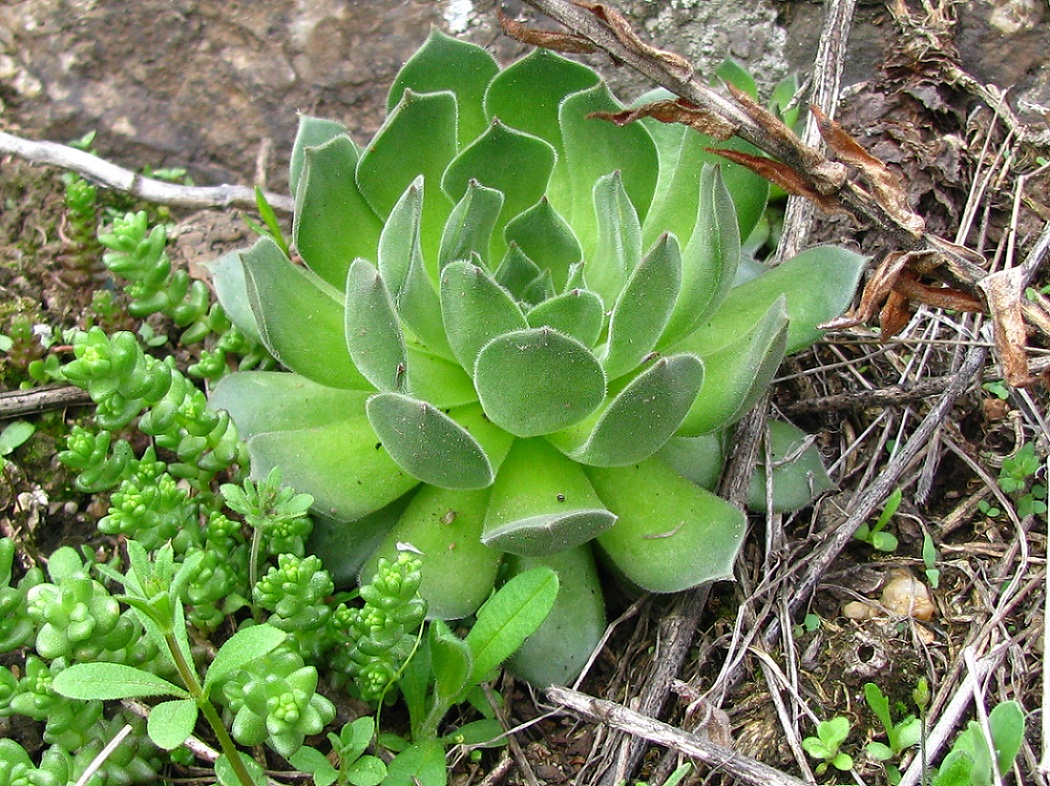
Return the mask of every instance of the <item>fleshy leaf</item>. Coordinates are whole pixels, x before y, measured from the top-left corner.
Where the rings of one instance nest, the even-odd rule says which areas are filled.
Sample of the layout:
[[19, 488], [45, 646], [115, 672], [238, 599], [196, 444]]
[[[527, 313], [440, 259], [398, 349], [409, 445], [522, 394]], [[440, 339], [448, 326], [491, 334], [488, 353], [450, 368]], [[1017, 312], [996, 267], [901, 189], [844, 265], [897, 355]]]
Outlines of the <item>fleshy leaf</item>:
[[714, 490], [720, 478], [723, 467], [724, 459], [721, 434], [705, 434], [694, 437], [675, 437], [669, 440], [656, 455], [680, 474], [697, 485], [710, 491]]
[[[505, 197], [500, 218], [501, 225], [539, 201], [544, 194], [555, 162], [555, 149], [543, 139], [512, 129], [496, 119], [485, 133], [463, 151], [449, 165], [442, 178], [442, 188], [456, 202], [466, 193], [469, 182], [476, 180], [486, 187], [500, 191]], [[501, 254], [503, 239], [497, 236], [494, 250]]]
[[387, 216], [412, 182], [419, 176], [423, 176], [425, 193], [421, 226], [422, 244], [424, 248], [436, 247], [452, 204], [440, 189], [441, 176], [450, 161], [455, 157], [457, 149], [457, 100], [452, 92], [418, 94], [406, 89], [401, 99], [361, 156], [357, 171], [358, 186], [376, 213], [382, 217]]
[[559, 579], [559, 593], [552, 610], [538, 630], [529, 637], [506, 665], [510, 671], [536, 686], [567, 685], [579, 675], [604, 633], [606, 626], [605, 610], [601, 588], [591, 547], [585, 545], [543, 557], [526, 557], [510, 556], [507, 561], [510, 575], [516, 575], [532, 568], [542, 566], [554, 570]]
[[616, 517], [603, 505], [578, 465], [561, 455], [545, 440], [537, 438], [515, 442], [503, 464], [493, 486], [482, 537], [483, 543], [514, 554], [533, 556], [551, 554], [587, 542], [613, 525]]
[[441, 409], [459, 406], [477, 401], [477, 395], [471, 379], [458, 364], [434, 354], [414, 343], [407, 343], [408, 366], [412, 369], [409, 390], [414, 397], [428, 401]]
[[452, 91], [457, 96], [458, 110], [458, 138], [460, 147], [464, 147], [483, 132], [487, 123], [483, 107], [484, 94], [490, 82], [499, 72], [499, 66], [490, 54], [476, 45], [450, 37], [435, 28], [424, 45], [406, 62], [395, 79], [388, 95], [388, 110], [392, 110], [401, 99], [406, 89], [419, 93], [430, 93], [440, 91]]
[[384, 392], [373, 395], [366, 404], [368, 418], [389, 454], [407, 473], [424, 482], [444, 488], [463, 489], [483, 488], [491, 484], [494, 476], [493, 466], [478, 440], [449, 416], [428, 403], [395, 392]]
[[234, 251], [203, 265], [211, 275], [216, 295], [226, 314], [234, 325], [255, 340], [261, 342], [259, 328], [251, 308], [242, 258], [243, 251]]
[[543, 271], [516, 244], [512, 242], [494, 274], [494, 279], [517, 299], [522, 300], [530, 284], [542, 275]]
[[675, 350], [695, 352], [703, 357], [725, 346], [755, 323], [782, 294], [786, 296], [788, 313], [790, 317], [786, 353], [791, 354], [810, 345], [821, 338], [822, 332], [816, 326], [840, 315], [850, 303], [859, 278], [866, 266], [866, 258], [843, 248], [820, 246], [802, 252], [792, 259], [762, 275], [731, 290], [718, 310], [701, 324], [695, 333], [675, 346]]
[[321, 515], [314, 510], [311, 514], [314, 525], [306, 544], [307, 553], [318, 556], [339, 589], [358, 584], [359, 573], [366, 558], [376, 550], [390, 531], [395, 527], [410, 500], [415, 496], [409, 493], [372, 512], [353, 520], [343, 520]]
[[637, 213], [623, 186], [619, 173], [615, 172], [598, 179], [594, 186], [593, 195], [594, 205], [597, 215], [597, 242], [595, 250], [585, 258], [583, 273], [588, 288], [597, 293], [605, 303], [612, 304], [616, 302], [627, 278], [637, 267], [642, 260], [641, 231]]
[[[566, 452], [569, 457], [584, 464], [600, 466], [626, 466], [647, 459], [663, 446], [677, 430], [701, 388], [705, 375], [704, 366], [697, 357], [685, 354], [659, 358], [628, 384], [610, 403], [581, 443], [567, 450], [557, 435], [552, 435], [552, 441]], [[565, 435], [571, 443], [574, 429]]]
[[503, 193], [471, 179], [464, 194], [450, 215], [443, 232], [439, 254], [439, 269], [443, 269], [448, 263], [459, 260], [470, 260], [475, 253], [483, 258], [489, 258], [489, 249], [495, 225], [504, 201]]
[[473, 614], [491, 593], [502, 557], [501, 552], [484, 545], [480, 539], [490, 491], [486, 489], [470, 491], [441, 489], [433, 486], [422, 486], [384, 541], [362, 569], [362, 577], [373, 576], [379, 557], [396, 558], [398, 543], [408, 544], [420, 552], [417, 556], [422, 563], [420, 593], [428, 603], [427, 617], [434, 619], [459, 619]]
[[784, 299], [780, 297], [753, 326], [729, 344], [705, 357], [704, 361], [707, 372], [704, 385], [679, 430], [681, 436], [692, 436], [712, 432], [734, 423], [748, 411], [768, 388], [783, 358], [787, 340], [788, 320]]
[[585, 467], [585, 472], [601, 498], [619, 517], [615, 525], [597, 538], [598, 544], [618, 572], [634, 585], [653, 592], [678, 592], [710, 581], [731, 578], [733, 561], [743, 541], [745, 518], [743, 512], [724, 500], [686, 480], [659, 459], [652, 458], [638, 465], [623, 468]]
[[392, 300], [377, 269], [367, 260], [356, 259], [350, 267], [346, 283], [345, 330], [347, 346], [357, 368], [378, 390], [389, 391], [401, 390], [406, 387], [408, 372], [407, 355], [404, 337]]
[[692, 332], [702, 319], [716, 309], [733, 285], [741, 253], [741, 242], [734, 208], [730, 195], [723, 182], [718, 168], [707, 166], [702, 170], [698, 212], [694, 229], [682, 255], [682, 287], [661, 344], [666, 345], [678, 340]]
[[290, 159], [289, 181], [291, 195], [295, 196], [301, 176], [305, 167], [305, 152], [308, 147], [320, 147], [336, 137], [347, 134], [347, 128], [342, 124], [331, 120], [300, 114], [296, 137], [294, 141]]
[[582, 420], [601, 404], [605, 393], [605, 377], [600, 364], [593, 354], [577, 340], [546, 327], [516, 331], [499, 336], [486, 344], [478, 356], [475, 368], [475, 385], [483, 408], [492, 421], [516, 436], [527, 437], [550, 433]]
[[673, 236], [664, 235], [653, 249], [634, 269], [614, 305], [609, 320], [609, 336], [605, 354], [601, 359], [608, 378], [615, 379], [632, 370], [653, 350], [671, 315], [681, 284], [681, 259], [678, 244]]
[[571, 218], [571, 223], [583, 248], [585, 259], [591, 259], [596, 243], [596, 225], [593, 211], [592, 188], [597, 179], [614, 171], [619, 172], [626, 192], [640, 219], [644, 220], [653, 198], [657, 180], [659, 164], [655, 143], [642, 125], [634, 124], [620, 127], [597, 118], [588, 118], [589, 114], [602, 111], [617, 111], [623, 108], [613, 97], [603, 82], [594, 87], [570, 96], [562, 103], [559, 113], [564, 138], [565, 152], [564, 164], [568, 171], [572, 189], [572, 204], [567, 210], [551, 195], [552, 204], [561, 213]]
[[472, 372], [479, 352], [484, 345], [496, 336], [527, 327], [527, 323], [524, 315], [512, 296], [482, 268], [470, 262], [459, 261], [448, 264], [442, 272], [440, 288], [441, 309], [450, 345], [455, 356], [468, 373]]
[[545, 195], [534, 205], [513, 218], [506, 226], [504, 235], [508, 243], [517, 245], [527, 257], [541, 267], [550, 271], [557, 291], [565, 291], [570, 268], [582, 260], [582, 250], [571, 228], [550, 204]]
[[546, 326], [577, 339], [586, 347], [593, 347], [599, 338], [604, 322], [604, 309], [601, 299], [591, 291], [583, 289], [572, 289], [560, 295], [543, 301], [529, 311], [526, 315], [529, 326], [534, 328]]
[[347, 269], [351, 261], [358, 257], [374, 259], [382, 224], [359, 191], [354, 178], [358, 156], [357, 148], [347, 135], [335, 137], [320, 147], [309, 147], [303, 152], [304, 166], [296, 196], [293, 229], [295, 247], [309, 268], [334, 287], [341, 288], [345, 282]]
[[241, 255], [250, 303], [264, 343], [278, 361], [291, 370], [315, 381], [332, 387], [367, 389], [372, 387], [353, 364], [343, 337], [343, 307], [340, 294], [307, 269], [293, 265], [271, 239], [263, 237]]
[[405, 325], [433, 352], [449, 359], [453, 357], [447, 341], [440, 311], [439, 299], [431, 277], [437, 278], [436, 268], [429, 272], [423, 255], [420, 238], [423, 204], [423, 180], [421, 176], [412, 182], [395, 205], [383, 228], [378, 245], [378, 268]]
[[[810, 436], [793, 425], [780, 421], [772, 420], [768, 422], [769, 436], [769, 451], [773, 460], [772, 477], [773, 486], [772, 507], [775, 512], [791, 512], [808, 505], [818, 495], [834, 487], [824, 468], [819, 452], [813, 444], [805, 445]], [[760, 461], [751, 477], [747, 505], [753, 510], [763, 512], [767, 511], [767, 472], [762, 453]]]

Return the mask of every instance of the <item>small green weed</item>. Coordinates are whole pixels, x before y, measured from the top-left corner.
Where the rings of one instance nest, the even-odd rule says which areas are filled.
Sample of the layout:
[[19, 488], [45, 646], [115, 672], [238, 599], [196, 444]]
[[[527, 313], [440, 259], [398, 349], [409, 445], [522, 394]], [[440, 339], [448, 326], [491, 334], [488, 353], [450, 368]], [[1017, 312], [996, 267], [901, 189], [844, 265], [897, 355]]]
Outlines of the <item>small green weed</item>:
[[851, 770], [854, 764], [852, 756], [840, 750], [850, 732], [850, 721], [842, 715], [818, 723], [815, 736], [806, 737], [802, 741], [802, 746], [806, 753], [820, 762], [815, 769], [817, 776], [822, 775], [831, 767], [844, 772]]
[[885, 505], [876, 523], [869, 526], [866, 522], [861, 524], [854, 536], [858, 540], [867, 543], [880, 552], [890, 553], [895, 552], [899, 544], [897, 537], [891, 533], [883, 531], [896, 512], [902, 500], [902, 491], [898, 488], [888, 497]]

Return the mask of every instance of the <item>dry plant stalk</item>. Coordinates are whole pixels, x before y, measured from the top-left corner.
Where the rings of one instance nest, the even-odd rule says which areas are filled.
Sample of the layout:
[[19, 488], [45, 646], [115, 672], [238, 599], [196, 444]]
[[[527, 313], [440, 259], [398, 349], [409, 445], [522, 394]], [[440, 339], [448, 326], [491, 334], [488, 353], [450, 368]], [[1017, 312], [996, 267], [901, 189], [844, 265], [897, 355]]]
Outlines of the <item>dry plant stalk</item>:
[[[764, 151], [770, 158], [717, 149], [711, 151], [747, 167], [793, 194], [810, 199], [825, 212], [842, 213], [888, 232], [895, 248], [879, 263], [856, 311], [824, 327], [836, 330], [869, 322], [881, 310], [884, 337], [902, 328], [909, 302], [987, 313], [994, 326], [997, 352], [1005, 380], [1013, 386], [1028, 386], [1039, 380], [1031, 373], [1026, 349], [1028, 332], [1047, 333], [1050, 316], [1039, 304], [1023, 303], [1024, 287], [1034, 271], [1026, 270], [1024, 275], [988, 275], [982, 255], [927, 231], [924, 219], [911, 209], [905, 188], [886, 164], [863, 149], [839, 124], [812, 108], [832, 158], [804, 142], [777, 117], [748, 96], [729, 86], [730, 98], [697, 81], [687, 60], [679, 55], [656, 48], [640, 40], [621, 13], [607, 5], [579, 0], [524, 0], [528, 4], [571, 30], [567, 33], [533, 30], [500, 14], [505, 33], [525, 43], [562, 51], [607, 53], [615, 62], [627, 64], [680, 97], [617, 113], [602, 113], [597, 116], [622, 125], [644, 117], [684, 124], [720, 140], [735, 135]], [[907, 13], [900, 6], [894, 14]]]

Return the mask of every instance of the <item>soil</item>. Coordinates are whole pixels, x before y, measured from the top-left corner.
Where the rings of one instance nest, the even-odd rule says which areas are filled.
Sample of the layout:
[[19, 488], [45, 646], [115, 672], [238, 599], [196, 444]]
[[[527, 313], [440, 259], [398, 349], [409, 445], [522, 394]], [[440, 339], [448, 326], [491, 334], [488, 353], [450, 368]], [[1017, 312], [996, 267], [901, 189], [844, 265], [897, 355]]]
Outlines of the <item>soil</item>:
[[[854, 541], [830, 567], [799, 613], [788, 617], [795, 576], [937, 399], [974, 334], [972, 324], [924, 310], [897, 342], [881, 343], [872, 331], [839, 336], [786, 363], [771, 406], [814, 434], [837, 483], [836, 493], [797, 515], [756, 518], [735, 585], [718, 585], [706, 602], [702, 629], [677, 677], [679, 694], [657, 711], [669, 723], [716, 734], [718, 723], [698, 721], [704, 706], [723, 709], [734, 749], [804, 777], [811, 766], [798, 745], [818, 721], [842, 714], [853, 722], [852, 751], [882, 735], [863, 699], [863, 685], [872, 680], [903, 707], [920, 677], [930, 679], [935, 693], [931, 725], [964, 685], [963, 651], [970, 646], [978, 658], [1002, 650], [983, 686], [986, 705], [1016, 698], [1029, 714], [1027, 739], [1014, 774], [1017, 783], [1043, 783], [1039, 721], [1046, 542], [1039, 521], [982, 513], [981, 501], [1003, 505], [995, 481], [1002, 458], [1029, 440], [1046, 456], [1045, 390], [1013, 391], [1004, 399], [977, 383], [999, 379], [994, 365], [960, 398], [938, 436], [899, 482], [905, 498], [890, 526], [900, 545], [886, 554]], [[183, 166], [197, 184], [244, 183], [282, 190], [298, 111], [338, 119], [364, 140], [384, 117], [386, 85], [433, 25], [467, 36], [509, 62], [525, 48], [499, 35], [490, 0], [259, 2], [67, 0], [0, 1], [0, 121], [6, 131], [65, 143], [95, 130], [94, 151], [131, 169]], [[1002, 92], [1019, 120], [1041, 133], [1050, 121], [1050, 9], [1044, 0], [978, 0], [912, 5], [928, 47], [917, 57], [883, 2], [860, 2], [851, 41], [839, 118], [861, 143], [904, 178], [912, 204], [933, 230], [998, 260], [1023, 260], [1050, 216], [1050, 178], [1038, 166], [1050, 153], [1009, 135], [991, 109], [973, 91], [944, 79], [945, 59]], [[101, 282], [96, 246], [69, 236], [61, 173], [6, 157], [0, 169], [0, 331], [16, 342], [0, 359], [0, 391], [17, 389], [30, 361], [47, 356], [32, 326], [80, 327], [93, 284]], [[640, 31], [660, 46], [686, 53], [703, 73], [728, 54], [751, 66], [766, 90], [789, 70], [809, 70], [824, 4], [792, 0], [739, 3], [634, 0], [621, 5]], [[53, 455], [83, 411], [76, 408], [39, 415], [35, 438], [12, 454], [0, 477], [0, 534], [14, 534], [27, 546], [26, 565], [64, 543], [103, 545], [93, 523], [106, 512], [104, 500], [78, 494]], [[651, 672], [680, 599], [649, 598], [616, 630], [583, 689], [629, 705]], [[526, 760], [539, 783], [596, 783], [611, 742], [606, 729], [558, 717], [544, 718], [519, 737], [524, 753], [505, 781], [521, 783]], [[237, 212], [205, 211], [190, 215], [153, 206], [156, 217], [177, 222], [172, 259], [191, 268], [243, 243], [250, 233]], [[919, 620], [912, 609], [890, 615], [877, 605], [888, 579], [904, 569], [932, 594], [933, 616]], [[836, 217], [822, 217], [811, 240], [841, 243], [881, 258], [888, 251], [886, 235]], [[542, 701], [508, 682], [512, 718], [516, 723], [541, 716]], [[640, 79], [595, 58], [626, 99], [648, 88]], [[659, 783], [672, 763], [653, 747], [642, 773]], [[859, 754], [856, 768], [868, 783], [885, 783], [881, 765]], [[939, 582], [933, 582], [922, 551], [927, 534], [938, 551]], [[867, 618], [846, 617], [842, 606], [858, 599], [875, 610]], [[121, 195], [105, 194], [102, 205], [121, 211], [134, 204]], [[477, 783], [487, 773], [461, 764], [456, 778]], [[753, 638], [779, 619], [784, 629], [769, 641]], [[932, 380], [942, 386], [923, 398], [907, 392]], [[884, 389], [901, 393], [888, 407], [871, 394]], [[1033, 286], [1050, 284], [1043, 272]]]

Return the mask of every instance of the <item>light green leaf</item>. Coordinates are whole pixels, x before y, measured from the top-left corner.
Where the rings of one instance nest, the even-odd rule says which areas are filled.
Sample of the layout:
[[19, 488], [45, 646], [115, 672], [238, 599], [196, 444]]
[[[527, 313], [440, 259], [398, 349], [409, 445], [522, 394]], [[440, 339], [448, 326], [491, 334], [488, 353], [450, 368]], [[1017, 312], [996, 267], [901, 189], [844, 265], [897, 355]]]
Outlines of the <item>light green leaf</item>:
[[591, 540], [614, 524], [615, 516], [606, 509], [578, 465], [561, 455], [543, 438], [515, 441], [503, 464], [493, 486], [482, 535], [482, 542], [500, 550], [523, 555], [546, 555], [569, 548]]
[[404, 390], [408, 385], [409, 369], [404, 336], [392, 299], [377, 269], [367, 260], [357, 259], [351, 265], [346, 279], [345, 308], [345, 334], [348, 351], [358, 369], [369, 382], [381, 391]]
[[478, 354], [484, 345], [497, 336], [527, 327], [526, 319], [513, 297], [482, 268], [470, 262], [458, 261], [446, 266], [442, 272], [440, 288], [441, 309], [450, 345], [455, 356], [468, 373], [473, 371]]
[[602, 466], [627, 466], [647, 459], [663, 446], [679, 427], [697, 396], [705, 377], [704, 365], [696, 356], [682, 354], [659, 358], [637, 376], [613, 398], [588, 433], [579, 434], [579, 424], [560, 434], [552, 435], [552, 442], [574, 459], [584, 464]]
[[342, 124], [335, 121], [300, 114], [298, 127], [291, 154], [289, 180], [291, 195], [295, 196], [302, 174], [305, 168], [305, 153], [307, 148], [321, 146], [335, 138], [347, 134], [347, 129]]
[[502, 192], [485, 186], [472, 179], [468, 184], [465, 192], [450, 215], [442, 236], [438, 260], [440, 270], [449, 263], [458, 260], [469, 260], [475, 255], [488, 259], [490, 243], [493, 239], [492, 233], [504, 201]]
[[242, 251], [238, 250], [224, 255], [216, 260], [203, 264], [211, 275], [216, 296], [232, 323], [254, 340], [261, 343], [260, 330], [252, 310], [248, 294], [246, 278], [242, 261]]
[[190, 698], [159, 703], [151, 709], [147, 723], [147, 732], [154, 744], [163, 749], [172, 750], [182, 745], [193, 732], [197, 720], [198, 710], [196, 702]]
[[605, 353], [601, 359], [608, 379], [615, 379], [631, 371], [653, 350], [669, 319], [681, 286], [681, 257], [677, 242], [673, 236], [664, 235], [653, 249], [632, 271], [613, 307], [609, 323], [609, 337]]
[[394, 392], [376, 393], [367, 401], [366, 408], [369, 420], [390, 456], [410, 475], [424, 482], [445, 488], [464, 489], [478, 489], [490, 485], [494, 477], [494, 468], [481, 444], [471, 434], [448, 415], [428, 403]]
[[361, 156], [357, 171], [358, 187], [380, 218], [387, 216], [412, 182], [422, 175], [425, 189], [421, 227], [422, 248], [437, 248], [442, 228], [453, 205], [439, 188], [442, 173], [455, 156], [457, 148], [457, 100], [452, 92], [417, 93], [405, 89], [400, 100]]
[[546, 196], [507, 223], [503, 235], [508, 244], [516, 244], [526, 256], [543, 269], [550, 270], [557, 291], [565, 292], [570, 268], [582, 260], [582, 251], [572, 229], [550, 204]]
[[694, 228], [682, 255], [682, 285], [661, 345], [668, 345], [690, 334], [702, 320], [718, 307], [732, 286], [740, 260], [741, 241], [733, 202], [720, 174], [720, 169], [709, 165], [702, 168], [698, 209]]
[[516, 575], [541, 566], [554, 570], [558, 577], [560, 590], [550, 613], [540, 626], [508, 661], [507, 666], [511, 672], [536, 686], [567, 685], [577, 677], [605, 632], [606, 620], [601, 585], [590, 545], [581, 546], [543, 557], [508, 557], [509, 575]]
[[866, 258], [845, 249], [831, 246], [819, 246], [802, 252], [794, 258], [758, 277], [732, 289], [714, 314], [703, 321], [696, 332], [674, 347], [680, 351], [693, 351], [703, 357], [725, 346], [752, 326], [780, 296], [785, 296], [790, 320], [786, 352], [791, 354], [817, 341], [823, 334], [816, 326], [840, 315], [850, 303], [860, 277], [866, 266]]
[[[214, 766], [215, 774], [220, 786], [244, 786], [230, 762], [226, 754], [222, 752], [216, 760]], [[254, 786], [267, 786], [267, 778], [261, 766], [245, 752], [238, 750], [238, 754]]]
[[788, 319], [784, 299], [780, 297], [757, 322], [726, 346], [704, 357], [705, 382], [678, 432], [682, 436], [694, 436], [715, 431], [734, 423], [748, 411], [768, 388], [784, 356], [788, 331]]
[[471, 651], [467, 643], [454, 634], [442, 620], [434, 620], [429, 626], [429, 637], [431, 662], [434, 679], [434, 689], [437, 700], [443, 704], [451, 704], [455, 698], [468, 688], [468, 681], [471, 675], [472, 663]]
[[989, 724], [996, 750], [996, 761], [1000, 773], [1005, 776], [1010, 770], [1023, 742], [1025, 727], [1025, 719], [1023, 709], [1017, 701], [1004, 701], [996, 705], [989, 714]]
[[249, 301], [263, 341], [271, 353], [287, 368], [313, 380], [332, 387], [354, 389], [370, 389], [370, 385], [353, 364], [343, 337], [343, 307], [341, 294], [305, 268], [293, 265], [270, 238], [261, 238], [242, 255]]
[[599, 496], [618, 517], [616, 524], [598, 537], [598, 544], [618, 572], [634, 585], [653, 592], [675, 592], [731, 576], [733, 562], [743, 540], [745, 517], [742, 511], [711, 493], [694, 485], [657, 458], [653, 458], [632, 467], [583, 467]]
[[65, 697], [83, 700], [111, 700], [155, 696], [174, 696], [187, 699], [190, 695], [182, 688], [152, 673], [120, 663], [96, 662], [92, 663], [76, 663], [58, 673], [52, 683], [53, 690]]
[[515, 331], [499, 336], [486, 344], [478, 356], [475, 368], [475, 384], [483, 408], [492, 421], [516, 436], [527, 437], [553, 432], [583, 419], [601, 405], [605, 392], [605, 378], [600, 364], [593, 354], [580, 342], [546, 327]]
[[714, 490], [721, 475], [724, 459], [721, 433], [699, 435], [695, 437], [673, 437], [655, 455], [693, 483], [710, 491]]
[[447, 786], [447, 772], [443, 745], [436, 740], [424, 740], [415, 743], [395, 757], [389, 764], [387, 777], [384, 781], [384, 786]]
[[593, 347], [599, 338], [604, 322], [604, 309], [601, 299], [594, 293], [584, 289], [573, 289], [543, 301], [529, 311], [526, 315], [529, 327], [536, 328], [546, 326], [576, 339], [586, 347]]
[[304, 167], [296, 194], [293, 229], [295, 247], [309, 268], [333, 287], [343, 288], [349, 263], [359, 256], [374, 260], [382, 223], [365, 200], [356, 184], [355, 171], [358, 158], [357, 148], [347, 135], [335, 137], [319, 147], [308, 147], [303, 151]]
[[443, 409], [460, 406], [477, 401], [477, 395], [471, 379], [459, 364], [437, 355], [414, 343], [407, 343], [408, 366], [411, 370], [409, 382], [409, 393], [417, 398], [429, 401], [435, 406]]
[[637, 213], [623, 186], [619, 172], [614, 172], [597, 180], [593, 190], [594, 207], [597, 215], [597, 237], [593, 251], [586, 256], [583, 273], [587, 288], [599, 295], [605, 304], [616, 303], [627, 279], [639, 265], [642, 259], [641, 232]]
[[317, 750], [304, 745], [287, 758], [288, 762], [299, 771], [310, 773], [313, 777], [314, 786], [330, 786], [339, 778], [339, 773], [328, 760], [324, 754]]
[[478, 684], [488, 678], [493, 671], [519, 648], [525, 640], [540, 626], [551, 610], [559, 591], [558, 575], [552, 570], [541, 566], [515, 576], [496, 592], [479, 610], [476, 621], [465, 640], [471, 650], [473, 661], [470, 684]]
[[206, 690], [253, 660], [270, 652], [282, 644], [287, 637], [286, 633], [270, 625], [262, 624], [240, 629], [220, 647], [207, 671], [204, 684]]
[[417, 556], [422, 564], [419, 593], [428, 603], [427, 614], [431, 619], [459, 619], [472, 615], [491, 593], [502, 556], [500, 552], [481, 543], [482, 528], [490, 493], [489, 489], [470, 491], [444, 489], [433, 486], [422, 486], [380, 546], [361, 569], [361, 577], [365, 580], [375, 574], [379, 557], [395, 560], [400, 542], [409, 544], [420, 552]]
[[494, 279], [514, 296], [518, 301], [535, 302], [525, 298], [529, 286], [545, 272], [514, 243], [512, 242], [494, 274]]
[[[772, 477], [773, 487], [772, 500], [773, 510], [777, 512], [792, 512], [807, 505], [818, 495], [834, 487], [824, 468], [819, 452], [812, 443], [807, 446], [808, 435], [793, 425], [780, 421], [772, 420], [768, 423], [770, 444], [769, 449], [773, 460]], [[756, 467], [750, 481], [747, 504], [750, 509], [763, 512], [767, 510], [766, 464], [760, 453], [760, 462]]]
[[[510, 128], [496, 118], [485, 132], [451, 162], [442, 179], [442, 188], [454, 202], [460, 200], [466, 192], [470, 181], [476, 181], [486, 187], [500, 191], [505, 196], [500, 219], [501, 226], [537, 202], [545, 193], [556, 158], [554, 148], [541, 138]], [[493, 250], [499, 255], [503, 249], [503, 239], [497, 237]]]
[[476, 45], [451, 37], [434, 28], [426, 42], [404, 65], [393, 82], [388, 97], [388, 110], [394, 109], [407, 89], [417, 93], [431, 93], [439, 91], [452, 91], [457, 97], [459, 146], [463, 147], [482, 133], [487, 124], [483, 106], [484, 94], [490, 82], [499, 72], [499, 67], [492, 55]]

